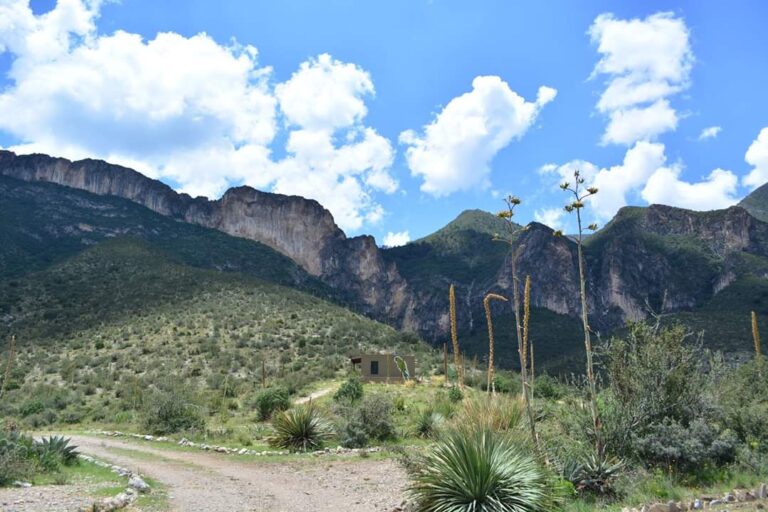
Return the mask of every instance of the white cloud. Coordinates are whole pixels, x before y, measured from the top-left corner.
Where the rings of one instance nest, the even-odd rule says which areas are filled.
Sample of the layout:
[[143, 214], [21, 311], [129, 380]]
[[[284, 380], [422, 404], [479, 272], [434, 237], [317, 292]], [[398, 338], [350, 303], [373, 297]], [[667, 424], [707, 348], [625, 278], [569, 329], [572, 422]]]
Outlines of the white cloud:
[[[0, 129], [22, 141], [11, 149], [22, 153], [36, 151], [74, 159], [95, 157], [132, 167], [150, 176], [173, 179], [181, 191], [217, 198], [232, 182], [290, 194], [301, 194], [321, 201], [334, 215], [341, 228], [355, 230], [368, 223], [380, 220], [385, 212], [373, 197], [376, 192], [393, 193], [399, 185], [389, 172], [394, 152], [390, 142], [362, 123], [368, 110], [364, 100], [375, 92], [369, 74], [354, 64], [340, 62], [325, 54], [304, 62], [287, 82], [273, 86], [271, 68], [259, 65], [257, 49], [234, 42], [222, 46], [205, 33], [187, 37], [174, 33], [160, 33], [148, 40], [124, 30], [102, 36], [95, 27], [100, 1], [60, 0], [54, 10], [36, 17], [26, 1], [0, 0], [0, 50], [9, 52], [12, 59], [8, 85], [0, 91]], [[280, 130], [281, 116], [287, 124], [287, 156], [278, 162], [269, 150]]]
[[604, 168], [597, 172], [591, 184], [599, 189], [599, 193], [590, 199], [591, 207], [597, 217], [603, 220], [610, 219], [622, 207], [628, 204], [627, 197], [630, 192], [635, 191], [643, 187], [651, 175], [665, 163], [666, 157], [664, 153], [665, 149], [664, 144], [640, 141], [627, 151], [622, 163], [608, 168]]
[[675, 129], [678, 121], [677, 115], [666, 100], [657, 100], [652, 106], [615, 110], [610, 113], [610, 120], [602, 139], [603, 143], [625, 144], [630, 145], [637, 141], [644, 140], [652, 140], [662, 133]]
[[595, 165], [590, 162], [582, 160], [574, 160], [561, 165], [550, 163], [539, 168], [538, 173], [544, 175], [555, 175], [559, 176], [558, 184], [566, 181], [573, 182], [574, 172], [578, 170], [587, 183], [592, 181], [599, 170]]
[[639, 140], [650, 140], [662, 133], [676, 128], [678, 116], [667, 100], [668, 97], [688, 87], [690, 71], [694, 60], [689, 41], [690, 35], [684, 21], [670, 13], [658, 13], [643, 19], [620, 20], [609, 14], [602, 14], [596, 18], [588, 32], [601, 57], [593, 72], [593, 77], [602, 74], [608, 77], [607, 85], [597, 104], [598, 111], [609, 116], [610, 121], [603, 138], [603, 142], [630, 145]]
[[540, 87], [535, 102], [529, 102], [510, 89], [509, 85], [497, 76], [477, 76], [472, 83], [472, 91], [452, 99], [430, 124], [425, 126], [422, 135], [410, 129], [400, 134], [400, 143], [407, 145], [406, 158], [412, 174], [423, 179], [421, 190], [435, 196], [445, 196], [457, 191], [480, 187], [484, 188], [489, 185], [490, 163], [494, 156], [514, 139], [522, 136], [534, 122], [541, 108], [556, 97], [557, 90], [546, 86]]
[[548, 226], [555, 230], [560, 230], [564, 227], [563, 218], [566, 212], [563, 208], [546, 208], [544, 209], [536, 210], [534, 213], [534, 218], [536, 221]]
[[401, 232], [388, 232], [386, 236], [384, 237], [383, 246], [388, 247], [395, 247], [404, 245], [408, 243], [411, 239], [408, 230]]
[[722, 129], [720, 126], [712, 126], [703, 129], [699, 135], [697, 140], [701, 141], [712, 138], [716, 138]]
[[761, 130], [756, 139], [752, 142], [745, 155], [745, 161], [754, 167], [742, 180], [743, 185], [747, 186], [754, 189], [768, 182], [768, 126]]
[[704, 180], [697, 183], [690, 183], [680, 179], [681, 168], [677, 166], [659, 168], [649, 179], [641, 195], [649, 204], [664, 204], [694, 210], [708, 210], [725, 208], [736, 203], [739, 199], [737, 195], [738, 179], [736, 175], [730, 171], [721, 169], [714, 169]]
[[368, 112], [363, 97], [374, 93], [374, 87], [369, 74], [354, 64], [337, 61], [327, 54], [323, 54], [318, 57], [302, 64], [289, 80], [275, 87], [275, 93], [287, 120], [291, 123], [309, 130], [333, 130], [350, 126], [363, 119]]

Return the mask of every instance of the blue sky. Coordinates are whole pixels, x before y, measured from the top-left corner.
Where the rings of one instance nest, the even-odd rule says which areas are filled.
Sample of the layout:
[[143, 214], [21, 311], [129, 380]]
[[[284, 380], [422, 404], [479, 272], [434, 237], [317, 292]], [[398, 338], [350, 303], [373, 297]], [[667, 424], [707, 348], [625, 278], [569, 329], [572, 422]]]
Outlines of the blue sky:
[[181, 190], [215, 196], [229, 185], [247, 183], [259, 188], [314, 197], [328, 207], [349, 235], [368, 233], [392, 243], [427, 235], [468, 208], [499, 210], [504, 193], [522, 197], [518, 221], [543, 220], [556, 227], [573, 228], [559, 210], [566, 199], [556, 185], [574, 167], [585, 169], [589, 181], [602, 190], [588, 214], [603, 225], [621, 205], [663, 202], [701, 210], [733, 204], [768, 177], [768, 113], [765, 94], [768, 4], [760, 1], [619, 2], [399, 1], [163, 1], [128, 0], [104, 4], [76, 1], [0, 1], [0, 145], [22, 152], [42, 151], [71, 158], [93, 156], [132, 166]]

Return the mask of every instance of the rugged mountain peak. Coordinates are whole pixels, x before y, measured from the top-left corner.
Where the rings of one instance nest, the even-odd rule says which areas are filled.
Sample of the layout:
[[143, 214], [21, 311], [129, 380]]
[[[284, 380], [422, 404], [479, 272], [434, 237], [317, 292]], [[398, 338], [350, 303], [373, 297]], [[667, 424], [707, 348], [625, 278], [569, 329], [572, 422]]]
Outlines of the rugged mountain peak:
[[131, 200], [164, 215], [260, 242], [291, 258], [311, 274], [343, 290], [368, 313], [377, 317], [402, 317], [409, 301], [407, 287], [394, 266], [384, 262], [372, 237], [347, 238], [335, 223], [331, 214], [316, 201], [299, 197], [262, 192], [246, 186], [229, 189], [220, 199], [211, 201], [203, 197], [193, 198], [185, 194], [178, 194], [166, 185], [127, 168], [96, 160], [71, 161], [40, 154], [18, 155], [9, 151], [0, 151], [0, 174], [30, 182], [49, 182], [102, 195], [113, 195]]

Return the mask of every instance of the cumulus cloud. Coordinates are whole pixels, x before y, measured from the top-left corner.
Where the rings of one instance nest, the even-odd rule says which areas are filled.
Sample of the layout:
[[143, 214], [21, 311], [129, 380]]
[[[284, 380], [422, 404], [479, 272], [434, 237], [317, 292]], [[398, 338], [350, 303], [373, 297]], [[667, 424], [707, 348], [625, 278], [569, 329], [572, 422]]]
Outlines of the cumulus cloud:
[[696, 183], [691, 183], [680, 179], [681, 168], [676, 166], [658, 168], [648, 180], [641, 195], [649, 204], [665, 204], [693, 210], [708, 210], [725, 208], [734, 204], [738, 201], [737, 191], [738, 179], [736, 175], [730, 171], [717, 168], [701, 181]]
[[400, 142], [407, 146], [406, 159], [412, 174], [423, 179], [421, 191], [436, 196], [445, 196], [457, 191], [489, 186], [490, 163], [494, 156], [514, 139], [522, 137], [534, 122], [543, 106], [553, 100], [558, 92], [554, 88], [540, 86], [535, 102], [527, 101], [511, 89], [507, 83], [497, 76], [477, 76], [472, 83], [472, 91], [452, 99], [435, 118], [432, 122], [425, 126], [421, 135], [411, 129], [400, 134]]
[[768, 126], [760, 131], [757, 138], [752, 142], [745, 155], [745, 161], [749, 164], [754, 167], [743, 179], [743, 185], [754, 189], [768, 182]]
[[601, 57], [593, 72], [593, 76], [607, 75], [607, 85], [597, 104], [598, 111], [609, 116], [609, 123], [602, 139], [603, 143], [612, 143], [630, 145], [639, 140], [651, 140], [660, 134], [677, 128], [678, 115], [666, 99], [672, 95], [688, 87], [690, 71], [694, 60], [689, 41], [690, 34], [683, 20], [670, 13], [658, 13], [643, 19], [620, 20], [610, 14], [602, 14], [596, 18], [588, 32]]
[[[360, 67], [322, 55], [304, 62], [287, 82], [273, 85], [271, 68], [260, 65], [256, 48], [234, 42], [223, 46], [204, 33], [188, 37], [173, 33], [160, 33], [150, 39], [120, 30], [106, 36], [96, 31], [100, 1], [60, 0], [51, 12], [35, 16], [26, 1], [0, 0], [0, 52], [9, 52], [12, 62], [8, 75], [9, 85], [0, 91], [0, 129], [16, 137], [21, 142], [11, 149], [20, 152], [44, 152], [73, 159], [95, 157], [132, 167], [152, 177], [167, 178], [179, 184], [180, 190], [194, 195], [219, 196], [230, 184], [240, 183], [290, 194], [301, 194], [321, 201], [334, 215], [341, 228], [355, 230], [367, 222], [379, 221], [384, 213], [373, 194], [395, 192], [399, 184], [389, 172], [394, 152], [390, 142], [363, 123], [367, 112], [365, 100], [375, 94], [371, 76]], [[270, 150], [280, 132], [285, 131], [286, 157], [276, 161]]]
[[564, 226], [563, 219], [566, 213], [563, 208], [545, 208], [534, 211], [534, 219], [539, 222], [555, 230], [561, 230]]
[[698, 137], [699, 142], [707, 139], [716, 138], [722, 129], [720, 126], [712, 126], [703, 129]]
[[548, 166], [545, 174], [558, 174], [564, 179], [572, 177], [572, 169], [584, 169], [585, 185], [597, 187], [599, 192], [588, 200], [587, 206], [594, 217], [604, 221], [613, 217], [620, 208], [627, 205], [634, 194], [650, 204], [657, 203], [695, 210], [707, 210], [727, 207], [737, 202], [738, 177], [730, 171], [717, 168], [700, 182], [688, 182], [681, 179], [682, 166], [678, 164], [668, 164], [664, 144], [644, 141], [639, 141], [626, 152], [623, 162], [614, 166], [597, 170], [593, 164], [581, 161], [570, 162], [559, 166]]
[[406, 244], [411, 241], [410, 235], [408, 230], [400, 232], [388, 232], [384, 238], [383, 246], [388, 247], [396, 247], [401, 246]]

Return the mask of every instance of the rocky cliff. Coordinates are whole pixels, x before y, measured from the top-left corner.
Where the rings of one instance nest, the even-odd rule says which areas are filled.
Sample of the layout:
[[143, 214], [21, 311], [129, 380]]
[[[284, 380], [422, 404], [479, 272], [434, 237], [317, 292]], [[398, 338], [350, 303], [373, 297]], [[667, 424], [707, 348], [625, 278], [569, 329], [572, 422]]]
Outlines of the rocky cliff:
[[260, 242], [293, 259], [308, 272], [331, 285], [342, 289], [362, 311], [374, 317], [411, 327], [409, 318], [410, 296], [407, 285], [394, 266], [383, 261], [373, 238], [368, 236], [349, 238], [337, 227], [330, 213], [315, 201], [299, 197], [261, 192], [249, 187], [239, 187], [228, 190], [221, 199], [211, 201], [203, 197], [193, 198], [185, 194], [178, 194], [166, 185], [127, 168], [92, 159], [75, 161], [38, 154], [18, 155], [8, 151], [0, 151], [0, 174], [25, 181], [54, 183], [102, 195], [112, 195], [128, 199], [166, 216]]

